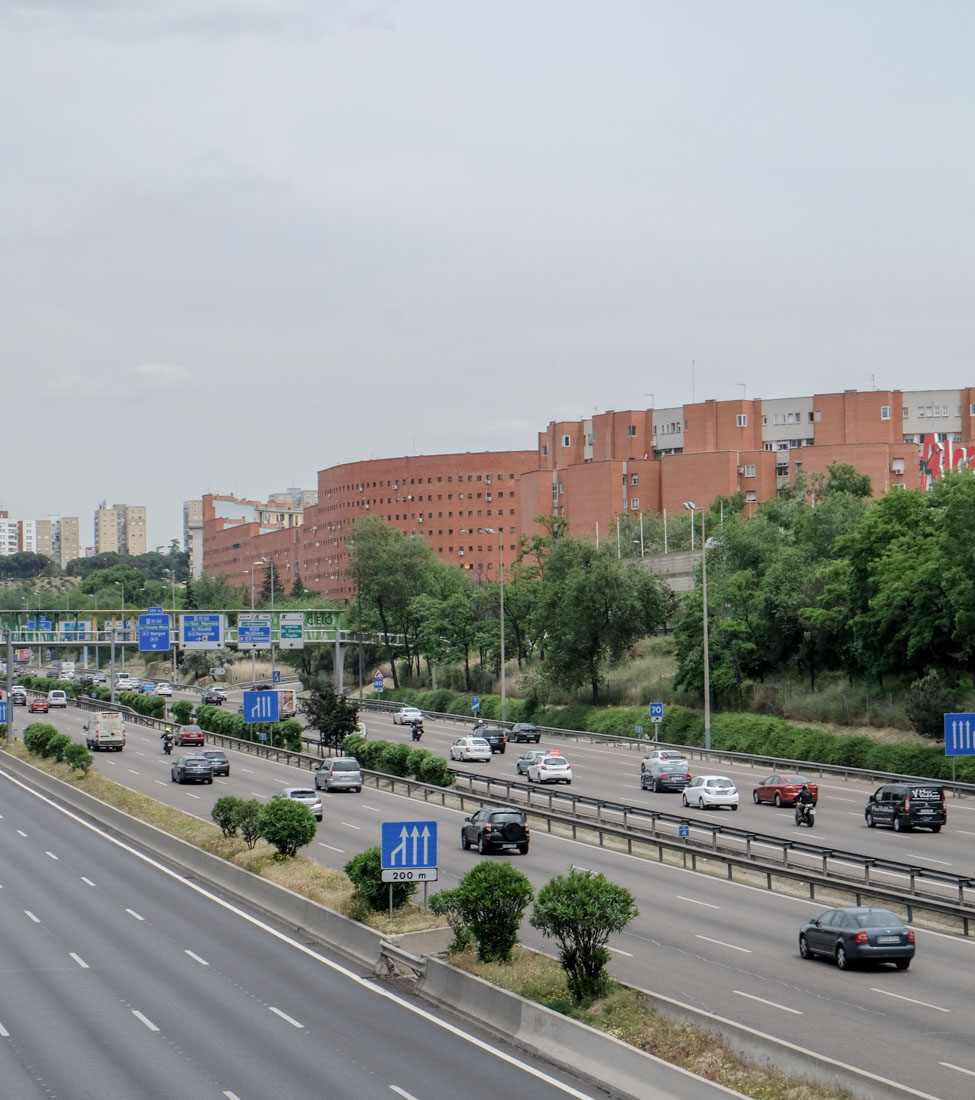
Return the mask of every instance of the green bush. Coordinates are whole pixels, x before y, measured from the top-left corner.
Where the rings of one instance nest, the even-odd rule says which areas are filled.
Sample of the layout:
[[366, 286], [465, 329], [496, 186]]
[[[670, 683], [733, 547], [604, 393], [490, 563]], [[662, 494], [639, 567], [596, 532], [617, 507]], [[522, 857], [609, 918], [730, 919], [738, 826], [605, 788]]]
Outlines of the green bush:
[[518, 939], [518, 931], [524, 911], [535, 894], [527, 876], [514, 868], [510, 862], [484, 860], [462, 877], [456, 889], [439, 892], [429, 900], [433, 912], [446, 917], [453, 928], [460, 924], [477, 943], [478, 958], [485, 962], [498, 961], [507, 962]]
[[399, 776], [406, 776], [411, 774], [407, 766], [412, 750], [410, 744], [404, 743], [385, 743], [382, 753], [380, 754], [378, 770], [390, 775]]
[[240, 800], [236, 820], [236, 825], [242, 837], [245, 841], [249, 849], [253, 849], [261, 835], [260, 815], [264, 805], [258, 799]]
[[178, 700], [171, 707], [174, 721], [180, 725], [190, 724], [193, 711], [193, 704], [188, 700]]
[[294, 857], [299, 849], [310, 843], [316, 834], [317, 824], [316, 818], [308, 806], [291, 799], [281, 798], [273, 798], [270, 802], [262, 806], [258, 815], [257, 825], [261, 836], [277, 849], [280, 857]]
[[442, 787], [450, 787], [455, 781], [455, 776], [450, 772], [448, 763], [445, 758], [430, 754], [429, 758], [422, 763], [419, 773], [412, 773], [419, 781], [427, 784]]
[[83, 744], [73, 742], [63, 751], [63, 760], [74, 769], [86, 774], [93, 761], [92, 756]]
[[49, 737], [45, 742], [41, 750], [40, 755], [44, 758], [53, 758], [57, 763], [63, 760], [65, 751], [74, 742], [67, 734], [56, 732], [53, 736]]
[[343, 867], [345, 872], [354, 886], [356, 898], [370, 910], [380, 912], [389, 907], [389, 889], [392, 885], [393, 908], [397, 908], [406, 903], [413, 895], [417, 884], [408, 882], [391, 884], [382, 882], [381, 850], [378, 846], [359, 853]]
[[59, 734], [56, 727], [44, 723], [36, 722], [27, 726], [24, 731], [23, 738], [24, 744], [28, 751], [34, 754], [44, 756], [48, 755], [46, 749], [49, 740]]
[[224, 836], [229, 838], [237, 834], [238, 829], [239, 807], [243, 800], [233, 796], [222, 796], [215, 803], [211, 811], [211, 818], [220, 828]]

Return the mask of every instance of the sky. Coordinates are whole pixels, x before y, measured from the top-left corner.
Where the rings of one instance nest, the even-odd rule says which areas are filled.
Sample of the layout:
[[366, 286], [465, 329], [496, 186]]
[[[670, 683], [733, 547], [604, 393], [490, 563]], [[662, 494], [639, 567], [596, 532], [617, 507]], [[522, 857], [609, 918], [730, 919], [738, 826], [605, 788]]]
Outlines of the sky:
[[0, 506], [15, 519], [77, 514], [87, 545], [99, 502], [147, 505], [150, 548], [181, 537], [182, 501], [213, 491], [257, 499], [292, 486], [315, 489], [319, 469], [374, 457], [533, 448], [547, 424], [610, 410], [675, 407], [695, 399], [773, 398], [843, 390], [949, 388], [973, 385], [975, 144], [973, 140], [975, 7], [965, 0], [36, 0], [0, 0], [0, 139], [0, 376], [3, 382]]

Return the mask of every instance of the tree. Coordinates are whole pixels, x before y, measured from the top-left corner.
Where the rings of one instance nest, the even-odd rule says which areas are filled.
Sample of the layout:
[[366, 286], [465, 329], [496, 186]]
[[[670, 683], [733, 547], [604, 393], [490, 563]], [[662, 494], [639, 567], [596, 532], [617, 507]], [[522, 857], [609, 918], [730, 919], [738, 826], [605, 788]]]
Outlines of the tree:
[[905, 712], [917, 732], [922, 736], [934, 739], [940, 739], [944, 737], [945, 714], [956, 712], [958, 708], [957, 695], [948, 684], [944, 683], [936, 670], [931, 669], [920, 679], [911, 684], [910, 693], [905, 705]]
[[280, 578], [277, 567], [272, 559], [264, 559], [263, 579], [259, 596], [259, 601], [262, 606], [267, 606], [284, 596], [284, 585]]
[[276, 848], [281, 857], [294, 857], [297, 853], [298, 849], [310, 843], [316, 834], [317, 825], [315, 817], [311, 810], [300, 802], [290, 799], [276, 797], [261, 808], [258, 818], [259, 835]]
[[523, 913], [534, 893], [528, 877], [507, 862], [483, 861], [465, 875], [455, 889], [438, 893], [430, 899], [431, 910], [448, 918], [453, 926], [455, 920], [476, 940], [478, 957], [483, 962], [508, 962], [515, 944]]
[[320, 681], [313, 685], [304, 705], [309, 727], [319, 730], [321, 746], [340, 750], [346, 738], [356, 733], [358, 724], [358, 703], [350, 698], [339, 695], [327, 684]]
[[578, 1005], [604, 995], [610, 981], [605, 970], [611, 956], [606, 945], [610, 935], [622, 931], [639, 912], [629, 891], [608, 881], [602, 873], [572, 870], [568, 876], [556, 876], [539, 891], [529, 922], [545, 936], [554, 938], [559, 946], [561, 964], [566, 973], [569, 991]]
[[63, 760], [74, 769], [80, 771], [84, 774], [87, 774], [88, 770], [93, 762], [93, 758], [85, 746], [79, 743], [72, 743], [64, 749], [63, 756]]
[[837, 493], [845, 493], [855, 497], [870, 497], [872, 493], [871, 481], [868, 475], [862, 474], [852, 464], [834, 463], [827, 467], [828, 479], [824, 492], [824, 497]]
[[416, 884], [411, 882], [386, 883], [382, 881], [381, 847], [373, 847], [360, 853], [347, 863], [344, 868], [345, 872], [354, 885], [356, 899], [373, 911], [380, 912], [389, 906], [390, 894], [390, 886], [392, 886], [392, 903], [394, 908], [398, 908], [407, 902], [415, 892]]
[[536, 631], [545, 634], [545, 671], [554, 683], [570, 688], [589, 683], [593, 705], [598, 705], [603, 663], [620, 661], [633, 642], [653, 632], [665, 619], [669, 609], [669, 590], [665, 582], [634, 564], [623, 564], [613, 548], [599, 548], [586, 541], [564, 538], [555, 541], [545, 565], [535, 620]]
[[299, 599], [305, 595], [305, 591], [303, 583], [301, 579], [300, 570], [300, 566], [296, 561], [294, 569], [294, 578], [292, 588], [289, 595], [293, 599]]

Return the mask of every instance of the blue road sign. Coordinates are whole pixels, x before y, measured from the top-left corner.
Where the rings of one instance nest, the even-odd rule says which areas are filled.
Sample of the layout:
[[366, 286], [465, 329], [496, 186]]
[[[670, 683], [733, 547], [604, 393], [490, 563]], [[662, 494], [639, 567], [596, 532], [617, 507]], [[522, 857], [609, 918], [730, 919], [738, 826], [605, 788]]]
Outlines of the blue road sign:
[[271, 615], [267, 613], [248, 614], [239, 614], [237, 619], [238, 641], [238, 649], [271, 649]]
[[663, 710], [664, 704], [661, 702], [651, 702], [649, 705], [649, 716], [651, 721], [657, 723], [661, 722], [663, 717]]
[[413, 821], [411, 822], [382, 822], [381, 843], [382, 847], [381, 866], [383, 870], [413, 870], [437, 867], [437, 821]]
[[475, 714], [479, 713], [480, 709], [480, 700], [479, 696], [475, 695], [471, 697], [471, 702], [472, 710]]
[[944, 718], [944, 728], [945, 752], [946, 756], [975, 755], [975, 713], [945, 713]]
[[373, 685], [376, 692], [382, 692], [384, 688], [384, 678], [381, 673], [377, 673], [374, 677]]
[[0, 702], [0, 723], [7, 723], [7, 703], [4, 699], [4, 701]]
[[637, 725], [636, 728], [636, 733], [641, 735], [644, 731], [644, 727], [641, 725]]
[[180, 649], [203, 649], [222, 648], [224, 643], [225, 623], [225, 615], [218, 613], [184, 613], [179, 616], [180, 634]]
[[272, 672], [272, 683], [280, 683], [281, 679], [281, 671], [278, 669], [274, 669]]
[[279, 721], [279, 693], [275, 691], [244, 691], [243, 696], [243, 711], [245, 723], [274, 722]]
[[153, 613], [139, 614], [138, 619], [138, 628], [139, 650], [156, 652], [170, 650], [170, 638], [171, 622], [169, 613], [151, 612]]
[[684, 838], [689, 837], [689, 825], [678, 825], [678, 836]]

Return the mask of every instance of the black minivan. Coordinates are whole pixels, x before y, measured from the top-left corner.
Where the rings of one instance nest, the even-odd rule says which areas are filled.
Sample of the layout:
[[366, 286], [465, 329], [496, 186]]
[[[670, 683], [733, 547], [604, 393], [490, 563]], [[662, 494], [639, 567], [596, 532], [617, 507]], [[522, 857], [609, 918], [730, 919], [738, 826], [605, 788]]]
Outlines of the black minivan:
[[937, 833], [946, 822], [947, 816], [944, 789], [935, 783], [906, 782], [895, 782], [882, 785], [871, 795], [865, 811], [865, 818], [868, 828], [879, 825], [892, 826], [895, 831], [908, 831], [915, 827], [928, 828]]

